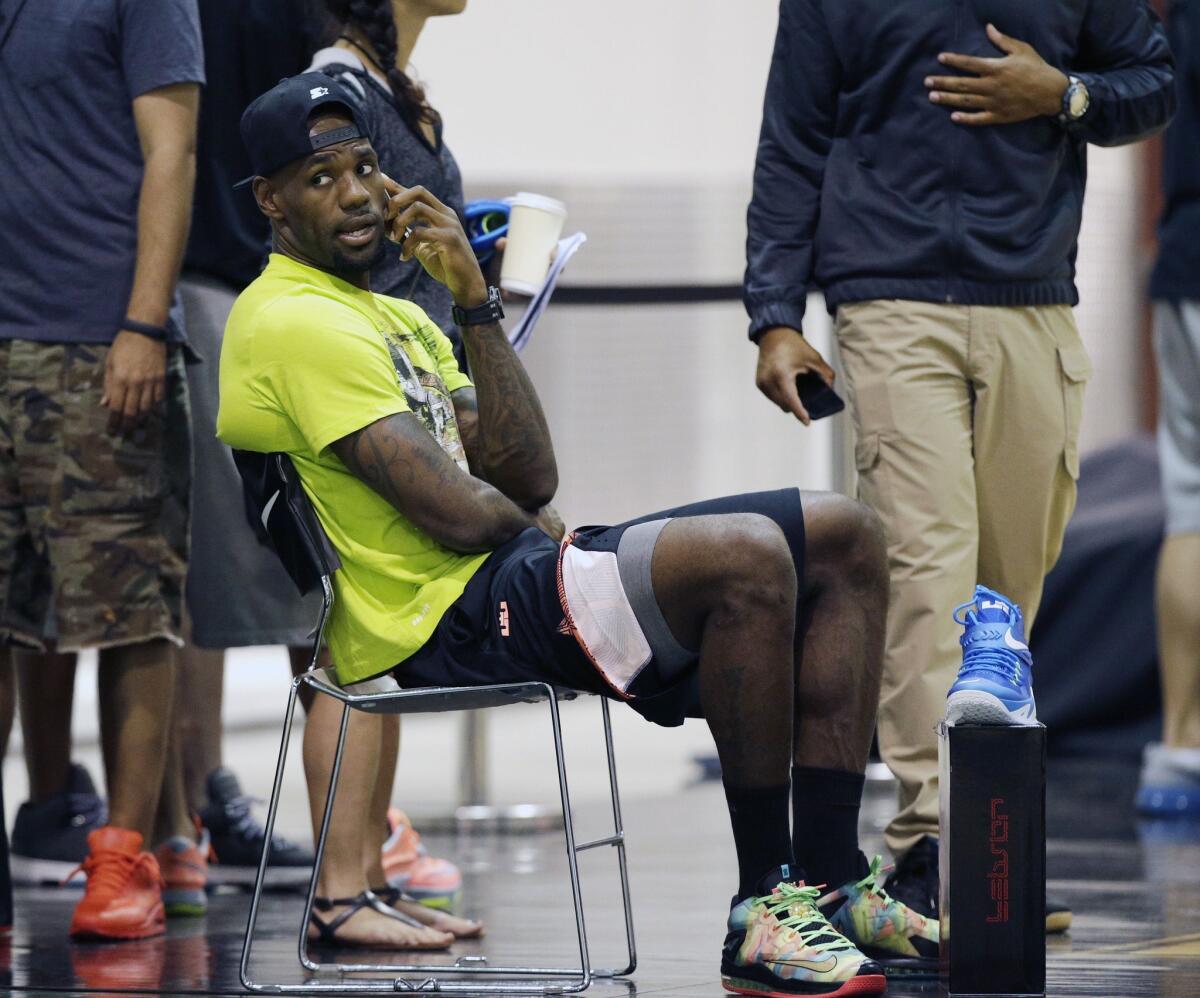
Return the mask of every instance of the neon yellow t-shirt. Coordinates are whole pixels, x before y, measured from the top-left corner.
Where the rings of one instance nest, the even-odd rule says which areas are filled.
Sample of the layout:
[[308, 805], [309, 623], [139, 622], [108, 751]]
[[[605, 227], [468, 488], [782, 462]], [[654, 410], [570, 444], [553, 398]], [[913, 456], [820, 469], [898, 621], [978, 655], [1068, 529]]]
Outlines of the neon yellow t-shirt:
[[332, 275], [274, 253], [263, 273], [238, 297], [227, 324], [220, 360], [219, 438], [236, 449], [290, 454], [319, 518], [343, 563], [334, 576], [335, 604], [327, 634], [339, 681], [346, 684], [381, 674], [414, 653], [430, 638], [444, 612], [459, 596], [487, 555], [454, 553], [420, 530], [345, 467], [328, 445], [388, 415], [413, 411], [442, 447], [465, 471], [468, 467], [449, 393], [471, 384], [457, 366], [450, 342], [416, 304], [358, 289]]

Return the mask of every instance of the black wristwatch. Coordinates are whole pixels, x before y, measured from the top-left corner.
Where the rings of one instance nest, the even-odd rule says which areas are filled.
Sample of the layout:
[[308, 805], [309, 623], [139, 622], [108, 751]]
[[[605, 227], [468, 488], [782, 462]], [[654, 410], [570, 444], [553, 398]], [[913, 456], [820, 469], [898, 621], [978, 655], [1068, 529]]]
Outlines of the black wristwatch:
[[452, 317], [457, 326], [476, 325], [499, 321], [505, 315], [501, 299], [500, 290], [494, 286], [488, 286], [488, 296], [485, 302], [477, 306], [467, 309], [462, 308], [455, 303], [452, 308]]

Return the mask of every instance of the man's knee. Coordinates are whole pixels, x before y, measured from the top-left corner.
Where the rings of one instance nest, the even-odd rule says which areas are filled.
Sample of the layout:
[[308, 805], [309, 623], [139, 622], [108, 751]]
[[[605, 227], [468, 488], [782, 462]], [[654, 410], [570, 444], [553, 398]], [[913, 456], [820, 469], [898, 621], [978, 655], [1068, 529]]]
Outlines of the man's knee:
[[794, 628], [798, 576], [786, 537], [774, 520], [755, 513], [722, 513], [672, 519], [663, 529], [653, 552], [652, 579], [656, 599], [673, 634], [685, 648], [698, 648], [706, 627], [734, 628], [750, 625], [766, 628], [772, 615]]
[[827, 493], [815, 500], [810, 498], [806, 503], [807, 558], [812, 572], [823, 575], [833, 571], [846, 580], [860, 586], [872, 586], [887, 578], [887, 540], [883, 522], [870, 507], [858, 500], [834, 493]]
[[718, 578], [716, 611], [744, 618], [745, 614], [771, 610], [789, 614], [794, 613], [797, 591], [797, 576], [790, 548], [783, 532], [773, 519], [753, 512], [722, 515], [720, 539], [723, 547], [722, 570]]

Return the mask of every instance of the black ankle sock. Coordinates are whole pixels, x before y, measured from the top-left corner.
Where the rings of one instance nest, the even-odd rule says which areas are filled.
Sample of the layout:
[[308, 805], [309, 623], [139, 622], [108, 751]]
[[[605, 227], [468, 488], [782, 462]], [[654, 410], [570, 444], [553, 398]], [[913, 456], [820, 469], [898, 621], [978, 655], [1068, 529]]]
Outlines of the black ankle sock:
[[826, 884], [831, 890], [863, 874], [863, 861], [858, 842], [858, 818], [865, 778], [862, 774], [836, 770], [805, 767], [792, 767], [793, 847], [796, 862], [806, 873], [810, 884]]
[[739, 870], [738, 897], [744, 897], [753, 893], [759, 880], [775, 867], [793, 863], [791, 842], [789, 832], [789, 787], [786, 783], [776, 787], [760, 788], [740, 788], [724, 785], [735, 843]]

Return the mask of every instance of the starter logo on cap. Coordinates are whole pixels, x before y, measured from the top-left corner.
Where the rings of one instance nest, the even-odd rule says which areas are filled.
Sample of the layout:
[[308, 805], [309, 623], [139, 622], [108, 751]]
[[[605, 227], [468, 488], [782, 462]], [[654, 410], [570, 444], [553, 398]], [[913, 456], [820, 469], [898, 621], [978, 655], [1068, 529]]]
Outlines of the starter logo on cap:
[[310, 90], [310, 99], [315, 100], [330, 93], [327, 87], [315, 87]]

